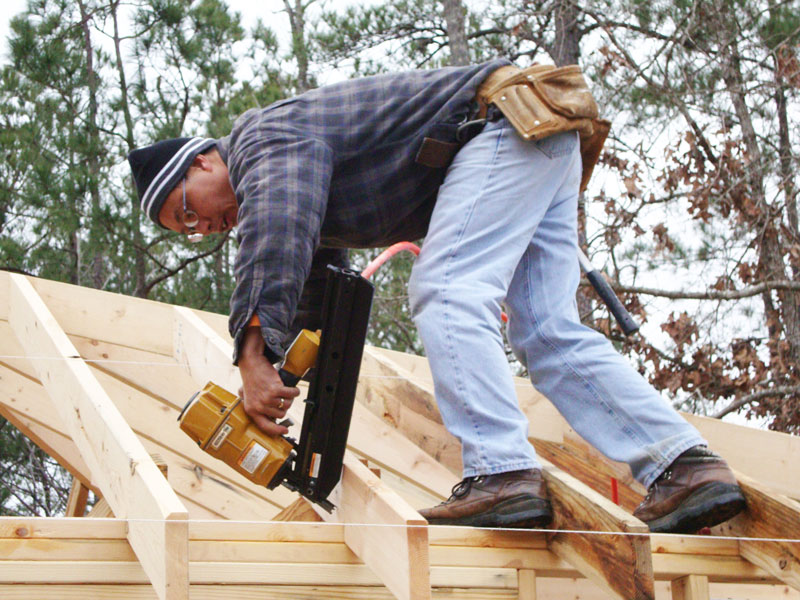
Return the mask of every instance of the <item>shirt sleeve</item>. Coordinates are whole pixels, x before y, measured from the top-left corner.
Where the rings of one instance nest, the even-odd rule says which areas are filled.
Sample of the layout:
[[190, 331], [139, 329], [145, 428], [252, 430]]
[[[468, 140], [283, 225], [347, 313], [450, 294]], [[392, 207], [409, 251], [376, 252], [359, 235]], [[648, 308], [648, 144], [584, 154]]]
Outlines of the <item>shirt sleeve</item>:
[[274, 363], [281, 359], [303, 286], [310, 273], [314, 254], [319, 244], [320, 230], [326, 208], [332, 169], [332, 151], [321, 141], [284, 133], [275, 136], [261, 135], [256, 130], [232, 140], [228, 163], [229, 172], [239, 206], [237, 239], [239, 247], [234, 267], [236, 284], [231, 300], [229, 330], [234, 340], [234, 364], [238, 363], [240, 346], [245, 329], [254, 314], [258, 316], [268, 358]]

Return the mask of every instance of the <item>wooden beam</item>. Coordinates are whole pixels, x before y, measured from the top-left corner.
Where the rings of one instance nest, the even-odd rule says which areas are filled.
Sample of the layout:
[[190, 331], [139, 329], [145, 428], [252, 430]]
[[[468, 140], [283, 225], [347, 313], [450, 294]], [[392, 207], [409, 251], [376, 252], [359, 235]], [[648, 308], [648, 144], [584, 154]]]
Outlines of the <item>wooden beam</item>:
[[376, 349], [367, 347], [363, 354], [361, 371], [357, 393], [357, 401], [369, 409], [372, 413], [400, 431], [412, 442], [452, 472], [460, 476], [462, 468], [460, 442], [444, 428], [435, 403], [432, 386], [406, 376], [399, 367], [381, 355]]
[[687, 576], [671, 581], [672, 600], [710, 600], [708, 577], [695, 575], [687, 575]]
[[9, 322], [72, 437], [114, 513], [129, 520], [128, 538], [157, 593], [163, 599], [188, 599], [188, 544], [187, 511], [159, 472], [148, 454], [79, 355], [45, 304], [24, 276], [8, 274]]
[[[532, 438], [528, 440], [533, 444], [539, 456], [551, 462], [564, 471], [569, 473], [604, 497], [612, 499], [611, 478], [620, 474], [608, 466], [610, 462], [590, 454], [581, 452], [582, 448], [567, 444], [561, 444]], [[621, 506], [631, 513], [643, 499], [643, 495], [640, 490], [641, 486], [637, 483], [635, 490], [628, 486], [629, 482], [623, 479], [617, 479], [618, 494]]]
[[101, 519], [114, 518], [114, 514], [106, 499], [101, 497], [96, 502], [89, 511], [87, 517]]
[[65, 516], [70, 517], [83, 517], [86, 511], [89, 489], [81, 483], [79, 479], [73, 478], [72, 484], [65, 512]]
[[537, 600], [536, 579], [536, 572], [532, 569], [518, 569], [518, 600]]
[[[401, 600], [415, 600], [430, 597], [430, 587], [426, 523], [418, 514], [347, 451], [345, 458], [342, 478], [338, 486], [339, 496], [330, 500], [338, 507], [332, 516], [318, 510], [322, 518], [328, 520], [340, 520], [346, 524], [351, 523], [353, 527], [346, 529], [345, 542], [380, 578], [389, 589]], [[239, 370], [229, 364], [232, 351], [230, 341], [226, 340], [188, 309], [176, 308], [174, 332], [175, 358], [187, 366], [192, 376], [201, 385], [210, 380], [229, 389], [238, 389]]]
[[400, 600], [422, 600], [431, 598], [430, 564], [429, 557], [427, 523], [422, 517], [358, 460], [349, 455], [345, 459], [338, 497], [334, 501], [337, 507], [330, 520], [345, 522], [345, 543], [378, 575], [389, 590]]
[[721, 525], [718, 529], [727, 534], [749, 539], [739, 539], [740, 555], [773, 576], [800, 591], [800, 528], [800, 503], [767, 489], [752, 479], [737, 472], [737, 479], [747, 501], [747, 510], [733, 519]]
[[195, 382], [201, 385], [211, 381], [236, 394], [241, 386], [241, 379], [238, 368], [232, 364], [232, 346], [230, 341], [220, 336], [190, 309], [176, 306], [174, 310], [174, 351], [173, 355], [179, 364], [185, 365]]
[[[711, 448], [720, 453], [734, 469], [791, 498], [800, 500], [800, 437], [793, 435], [734, 424], [703, 416], [681, 413], [708, 441]], [[534, 390], [527, 379], [515, 378], [520, 406], [531, 422], [529, 437], [551, 442], [561, 443], [569, 437], [579, 438], [551, 403]], [[415, 384], [429, 387], [432, 380], [426, 358], [377, 348], [369, 348], [370, 352], [396, 365], [406, 373]], [[759, 448], [759, 453], [752, 452], [751, 448]]]
[[572, 476], [543, 461], [545, 467], [544, 472], [554, 513], [553, 529], [573, 530], [556, 533], [548, 542], [550, 550], [573, 565], [585, 576], [607, 591], [613, 597], [623, 600], [651, 600], [655, 599], [653, 569], [650, 547], [649, 531], [646, 525]]
[[281, 511], [273, 517], [272, 521], [284, 521], [291, 522], [302, 521], [321, 522], [322, 518], [317, 513], [305, 498], [301, 497]]
[[[550, 549], [618, 599], [650, 599], [654, 597], [652, 562], [650, 554], [649, 533], [647, 526], [576, 479], [562, 472], [548, 463], [545, 473], [551, 501], [556, 514], [555, 529], [597, 531], [599, 535], [575, 533], [559, 533], [550, 541]], [[441, 440], [447, 437], [436, 408], [433, 391], [423, 385], [411, 384], [397, 367], [384, 357], [379, 357], [368, 365], [385, 376], [371, 385], [366, 377], [365, 383], [372, 388], [372, 397], [365, 395], [364, 401], [371, 403], [405, 434], [422, 444], [427, 444], [429, 439]], [[403, 418], [409, 411], [425, 419], [428, 427], [424, 436], [414, 427], [416, 420]], [[453, 455], [439, 447], [441, 461]], [[460, 463], [450, 458], [448, 468], [455, 469]], [[373, 352], [365, 352], [365, 357], [375, 357]], [[410, 406], [404, 405], [408, 397]]]

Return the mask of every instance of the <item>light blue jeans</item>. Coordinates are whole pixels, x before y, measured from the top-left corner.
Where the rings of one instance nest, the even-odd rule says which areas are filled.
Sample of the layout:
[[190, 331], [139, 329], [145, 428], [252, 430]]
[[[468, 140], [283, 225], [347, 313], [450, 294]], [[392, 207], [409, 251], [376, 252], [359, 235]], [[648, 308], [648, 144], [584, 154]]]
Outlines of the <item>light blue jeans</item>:
[[550, 400], [578, 433], [609, 458], [629, 464], [636, 479], [647, 486], [684, 450], [706, 441], [619, 355], [605, 337], [579, 322], [575, 297], [580, 274], [577, 256], [577, 203], [581, 166], [577, 134], [561, 133], [536, 142], [524, 142], [504, 119], [489, 125], [458, 152], [441, 188], [422, 250], [413, 268], [409, 286], [412, 311], [432, 369], [437, 400], [446, 428], [461, 441], [465, 477], [539, 467], [533, 447], [527, 440], [528, 422], [518, 405], [501, 333], [501, 302], [509, 315], [508, 340], [516, 356], [529, 370], [534, 386]]

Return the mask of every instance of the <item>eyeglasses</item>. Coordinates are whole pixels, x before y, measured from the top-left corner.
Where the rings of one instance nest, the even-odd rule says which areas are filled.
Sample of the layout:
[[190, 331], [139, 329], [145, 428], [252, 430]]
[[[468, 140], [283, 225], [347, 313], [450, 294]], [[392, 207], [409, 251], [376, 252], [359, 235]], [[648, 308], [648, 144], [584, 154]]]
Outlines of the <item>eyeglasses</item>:
[[195, 230], [195, 228], [199, 223], [199, 217], [197, 213], [187, 207], [186, 198], [186, 178], [184, 177], [182, 181], [182, 191], [183, 213], [181, 219], [182, 223], [189, 231], [187, 237], [189, 242], [196, 243], [203, 240], [203, 234]]

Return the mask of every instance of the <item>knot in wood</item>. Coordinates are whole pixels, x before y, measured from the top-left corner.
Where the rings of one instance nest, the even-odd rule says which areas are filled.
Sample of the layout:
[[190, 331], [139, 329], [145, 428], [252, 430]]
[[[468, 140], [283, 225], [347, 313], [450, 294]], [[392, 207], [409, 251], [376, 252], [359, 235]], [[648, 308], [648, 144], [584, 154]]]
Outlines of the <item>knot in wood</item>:
[[30, 532], [29, 531], [26, 527], [20, 527], [15, 530], [15, 534], [19, 537], [28, 537]]
[[788, 564], [788, 562], [786, 558], [783, 558], [779, 560], [779, 567], [781, 570], [785, 570], [787, 568]]

